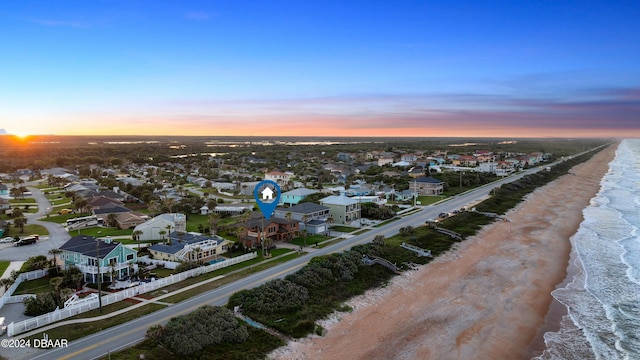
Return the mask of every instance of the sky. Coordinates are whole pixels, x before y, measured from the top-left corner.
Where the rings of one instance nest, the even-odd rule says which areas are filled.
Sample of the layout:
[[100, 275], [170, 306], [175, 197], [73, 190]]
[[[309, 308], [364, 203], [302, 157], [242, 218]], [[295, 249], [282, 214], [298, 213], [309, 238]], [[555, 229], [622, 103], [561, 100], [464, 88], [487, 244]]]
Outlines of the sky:
[[79, 135], [340, 136], [577, 137], [640, 137], [640, 1], [439, 1], [313, 0], [209, 1], [80, 0], [33, 1], [23, 0], [2, 3], [0, 18], [0, 131], [19, 135], [36, 134]]

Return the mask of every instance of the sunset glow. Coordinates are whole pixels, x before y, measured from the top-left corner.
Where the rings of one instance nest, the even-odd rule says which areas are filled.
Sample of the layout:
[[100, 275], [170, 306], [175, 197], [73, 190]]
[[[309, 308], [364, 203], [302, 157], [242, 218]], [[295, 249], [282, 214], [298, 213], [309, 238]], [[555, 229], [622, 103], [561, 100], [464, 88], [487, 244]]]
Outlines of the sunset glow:
[[17, 35], [5, 38], [0, 70], [4, 85], [0, 90], [0, 134], [114, 135], [317, 136], [616, 137], [640, 137], [640, 65], [634, 60], [640, 56], [639, 26], [640, 7], [633, 2], [614, 6], [568, 2], [537, 5], [463, 1], [457, 4], [387, 2], [374, 5], [360, 1], [338, 4], [280, 1], [266, 3], [262, 1], [185, 4], [181, 2], [119, 2], [107, 4], [61, 1], [53, 5], [39, 4], [36, 11], [25, 2], [13, 2], [0, 16], [2, 33]]

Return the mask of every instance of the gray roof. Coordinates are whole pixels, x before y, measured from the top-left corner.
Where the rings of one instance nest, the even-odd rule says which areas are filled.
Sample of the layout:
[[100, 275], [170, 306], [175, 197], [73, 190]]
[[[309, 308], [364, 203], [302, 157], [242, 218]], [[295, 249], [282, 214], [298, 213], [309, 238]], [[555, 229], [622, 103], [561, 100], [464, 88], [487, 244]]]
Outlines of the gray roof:
[[336, 205], [352, 205], [358, 203], [358, 201], [345, 196], [329, 196], [320, 200], [321, 203]]
[[317, 193], [319, 191], [317, 190], [310, 189], [302, 187], [304, 188], [299, 188], [286, 192], [282, 193], [282, 195], [299, 196], [305, 196]]
[[420, 177], [414, 180], [417, 182], [424, 183], [431, 183], [436, 184], [443, 183], [443, 181], [437, 179], [430, 176], [428, 177]]
[[183, 249], [186, 244], [192, 244], [200, 242], [207, 240], [214, 240], [219, 243], [225, 239], [218, 236], [211, 237], [192, 233], [182, 233], [182, 239], [179, 232], [173, 232], [168, 236], [171, 240], [172, 244], [171, 245], [163, 244], [156, 244], [152, 245], [149, 249], [165, 253], [174, 254]]
[[117, 242], [113, 242], [107, 243], [102, 240], [96, 241], [95, 237], [90, 236], [78, 235], [70, 239], [58, 249], [82, 254], [91, 257], [96, 257], [96, 250], [99, 248], [98, 254], [100, 258], [103, 258], [116, 248], [120, 244]]
[[294, 213], [306, 214], [310, 214], [316, 212], [329, 210], [329, 208], [325, 206], [318, 204], [310, 202], [302, 203], [296, 205], [289, 208], [278, 208], [277, 210]]

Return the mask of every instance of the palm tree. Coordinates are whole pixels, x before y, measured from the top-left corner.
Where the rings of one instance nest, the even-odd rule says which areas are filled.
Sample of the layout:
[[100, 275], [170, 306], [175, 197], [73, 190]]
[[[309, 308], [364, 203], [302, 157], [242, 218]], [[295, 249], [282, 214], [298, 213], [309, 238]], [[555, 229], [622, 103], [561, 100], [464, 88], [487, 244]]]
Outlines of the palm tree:
[[201, 254], [202, 250], [199, 246], [195, 246], [197, 247], [192, 248], [192, 252], [195, 252], [196, 256], [195, 257], [195, 261], [199, 263], [201, 263], [200, 256], [200, 252]]
[[115, 269], [116, 265], [116, 263], [114, 262], [112, 262], [109, 264], [110, 268], [110, 272], [111, 282], [114, 283], [114, 279], [116, 271]]
[[87, 200], [86, 200], [82, 198], [78, 198], [74, 201], [73, 205], [75, 209], [82, 213], [88, 204]]
[[171, 245], [171, 239], [170, 235], [172, 230], [172, 226], [170, 224], [166, 226], [167, 232], [166, 230], [167, 238], [167, 244], [170, 245]]
[[330, 225], [334, 223], [334, 220], [332, 215], [329, 215], [329, 216], [326, 221], [327, 227], [327, 236], [329, 236], [330, 230]]
[[307, 236], [308, 230], [307, 226], [310, 218], [308, 214], [304, 214], [306, 215], [303, 215], [302, 219], [305, 227], [303, 231], [304, 237], [304, 245], [306, 248], [307, 244]]
[[216, 213], [211, 213], [208, 218], [210, 227], [210, 231], [212, 235], [216, 235], [217, 233], [219, 218], [220, 220], [220, 215]]
[[164, 234], [165, 236], [166, 232], [165, 230], [160, 230], [162, 231], [159, 231], [160, 236], [161, 234], [162, 240], [165, 240]]
[[63, 283], [63, 277], [54, 277], [56, 278], [51, 278], [49, 281], [49, 285], [54, 288], [55, 295], [55, 299], [56, 305], [60, 308], [64, 307], [63, 306], [64, 302], [61, 297], [61, 291]]
[[114, 213], [110, 213], [109, 215], [108, 213], [107, 219], [109, 226], [114, 227], [118, 226], [117, 225], [117, 223], [116, 218], [117, 220], [117, 215]]
[[49, 250], [49, 252], [48, 253], [53, 256], [53, 264], [56, 269], [56, 274], [58, 269], [57, 260], [57, 255], [63, 252], [62, 251], [62, 250], [54, 248], [54, 249]]
[[20, 233], [24, 233], [24, 226], [25, 226], [27, 222], [27, 218], [23, 217], [18, 217], [13, 220], [14, 226], [21, 228]]
[[10, 278], [3, 278], [1, 279], [0, 280], [0, 286], [4, 286], [4, 288], [5, 292], [14, 284], [15, 280]]
[[138, 241], [138, 252], [140, 249], [140, 235], [145, 234], [140, 230], [136, 230], [132, 232], [132, 239], [136, 241]]

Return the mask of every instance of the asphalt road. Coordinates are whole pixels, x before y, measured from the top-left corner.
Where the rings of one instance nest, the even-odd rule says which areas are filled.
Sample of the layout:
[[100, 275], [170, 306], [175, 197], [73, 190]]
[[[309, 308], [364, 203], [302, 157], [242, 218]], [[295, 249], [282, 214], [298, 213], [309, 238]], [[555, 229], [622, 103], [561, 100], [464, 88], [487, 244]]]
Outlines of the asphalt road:
[[[0, 260], [13, 261], [24, 261], [31, 257], [39, 255], [47, 255], [50, 249], [58, 248], [68, 240], [70, 236], [61, 224], [36, 220], [45, 216], [51, 205], [49, 201], [39, 188], [28, 187], [37, 203], [38, 209], [38, 213], [24, 213], [27, 220], [27, 224], [35, 224], [44, 226], [49, 232], [49, 236], [42, 236], [36, 244], [16, 247], [11, 243], [4, 244], [0, 244]], [[20, 236], [25, 236], [31, 234], [20, 234]]]
[[397, 234], [400, 228], [408, 226], [416, 227], [424, 224], [426, 220], [436, 218], [440, 212], [450, 212], [483, 198], [489, 194], [492, 189], [502, 184], [514, 181], [526, 175], [542, 170], [553, 163], [539, 168], [534, 168], [498, 181], [475, 189], [452, 198], [440, 204], [423, 207], [417, 212], [390, 223], [344, 240], [300, 257], [288, 262], [254, 274], [216, 289], [181, 302], [134, 320], [69, 343], [67, 347], [63, 347], [40, 352], [36, 357], [32, 352], [28, 358], [35, 359], [93, 359], [102, 357], [114, 352], [131, 346], [143, 340], [147, 329], [151, 326], [165, 323], [171, 318], [188, 313], [203, 305], [225, 305], [232, 294], [240, 290], [256, 287], [270, 280], [283, 277], [300, 269], [313, 257], [346, 250], [353, 246], [371, 241], [378, 234], [388, 237]]

